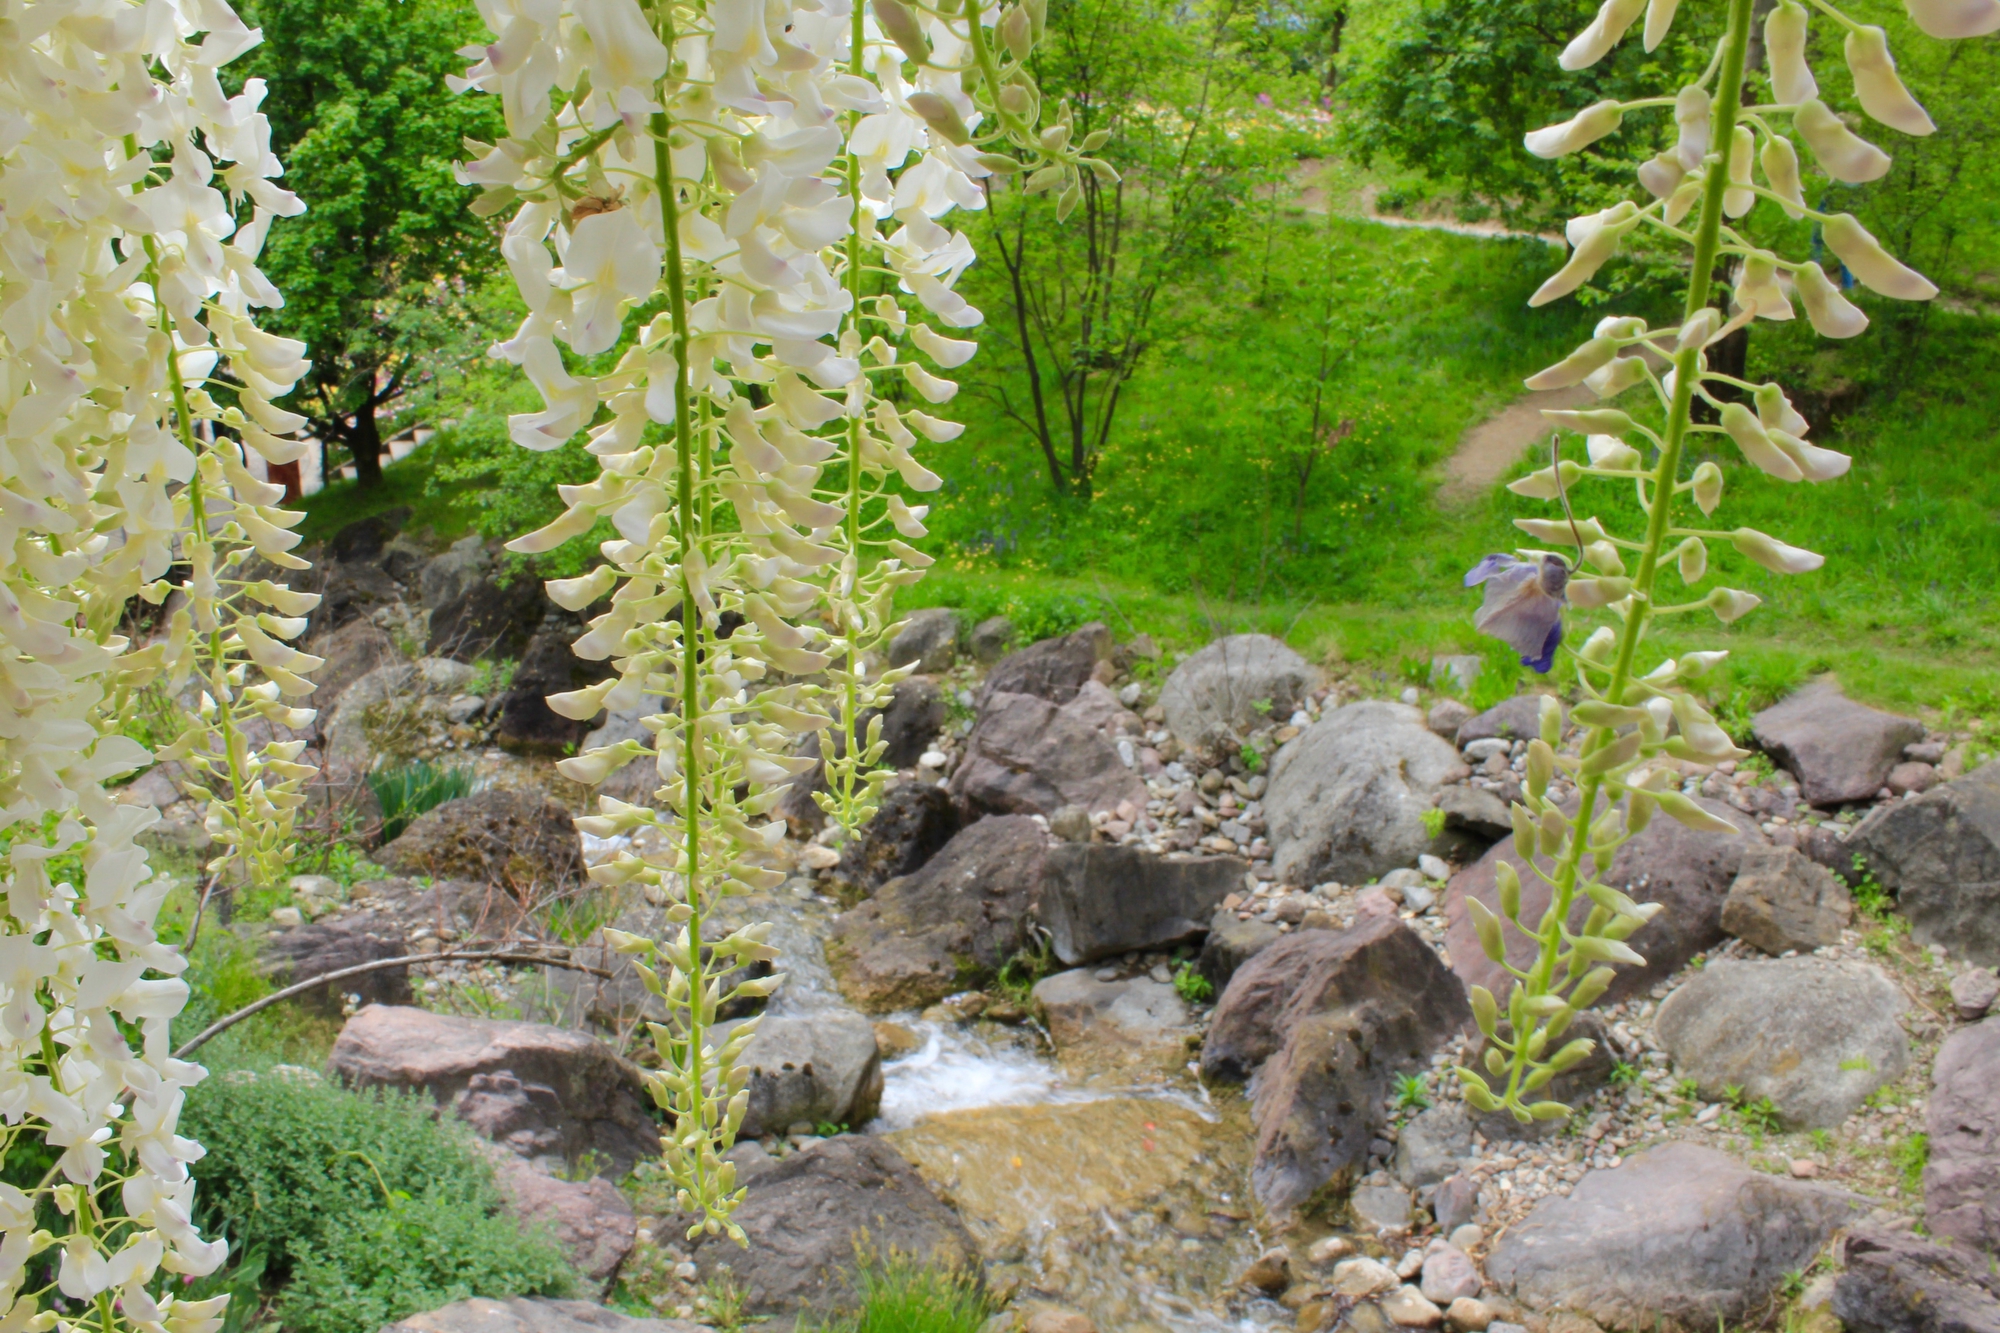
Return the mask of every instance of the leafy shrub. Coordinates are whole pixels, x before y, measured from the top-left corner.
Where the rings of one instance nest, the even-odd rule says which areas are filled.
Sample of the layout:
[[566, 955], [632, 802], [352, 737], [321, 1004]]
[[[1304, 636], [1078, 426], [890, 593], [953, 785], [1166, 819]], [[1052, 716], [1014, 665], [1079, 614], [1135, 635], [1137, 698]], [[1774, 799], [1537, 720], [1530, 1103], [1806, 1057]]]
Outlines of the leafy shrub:
[[474, 773], [468, 768], [419, 762], [372, 770], [367, 779], [383, 810], [383, 841], [395, 839], [418, 817], [444, 803], [470, 794], [474, 786]]
[[208, 1155], [192, 1167], [206, 1231], [228, 1236], [236, 1256], [261, 1254], [273, 1281], [290, 1283], [279, 1300], [290, 1333], [373, 1333], [389, 1321], [468, 1297], [562, 1292], [568, 1284], [569, 1262], [545, 1239], [524, 1235], [511, 1219], [498, 1215], [501, 1201], [490, 1171], [463, 1130], [436, 1121], [432, 1104], [420, 1095], [347, 1091], [301, 1069], [217, 1074], [189, 1096], [182, 1131], [208, 1146]]
[[1189, 1003], [1203, 1003], [1213, 998], [1214, 988], [1212, 981], [1198, 971], [1193, 963], [1184, 963], [1175, 974], [1173, 982], [1176, 991], [1183, 1000]]

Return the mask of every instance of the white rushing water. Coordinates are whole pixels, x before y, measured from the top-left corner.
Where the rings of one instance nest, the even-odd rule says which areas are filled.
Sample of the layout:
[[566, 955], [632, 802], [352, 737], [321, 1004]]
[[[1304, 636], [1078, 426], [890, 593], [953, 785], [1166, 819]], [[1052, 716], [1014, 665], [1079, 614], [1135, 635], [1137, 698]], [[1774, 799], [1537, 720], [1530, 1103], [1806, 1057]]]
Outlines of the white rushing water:
[[884, 1092], [878, 1117], [868, 1128], [879, 1133], [909, 1127], [928, 1114], [993, 1106], [1093, 1100], [1102, 1095], [1068, 1085], [1052, 1061], [1018, 1040], [990, 1040], [975, 1034], [969, 1025], [947, 1025], [911, 1019], [904, 1024], [925, 1039], [921, 1049], [884, 1065]]

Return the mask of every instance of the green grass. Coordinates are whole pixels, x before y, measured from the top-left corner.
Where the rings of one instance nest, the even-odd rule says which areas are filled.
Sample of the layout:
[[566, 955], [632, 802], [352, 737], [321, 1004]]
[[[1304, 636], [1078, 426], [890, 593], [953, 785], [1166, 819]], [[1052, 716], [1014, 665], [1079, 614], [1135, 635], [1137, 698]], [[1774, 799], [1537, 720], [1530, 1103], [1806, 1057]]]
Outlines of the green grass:
[[476, 777], [469, 767], [435, 765], [423, 760], [408, 764], [371, 770], [366, 777], [380, 804], [383, 815], [382, 839], [385, 843], [397, 837], [419, 816], [449, 801], [472, 794]]
[[865, 1264], [859, 1270], [856, 1295], [861, 1303], [857, 1309], [824, 1322], [800, 1321], [800, 1333], [980, 1333], [993, 1309], [975, 1276], [921, 1265], [907, 1259], [893, 1258]]
[[430, 529], [439, 541], [451, 542], [472, 529], [480, 501], [479, 489], [476, 485], [443, 486], [433, 483], [436, 456], [426, 445], [404, 458], [384, 466], [382, 486], [369, 493], [350, 481], [336, 481], [302, 501], [306, 517], [296, 530], [302, 535], [302, 547], [326, 541], [348, 524], [403, 506], [412, 511], [403, 527], [412, 533]]

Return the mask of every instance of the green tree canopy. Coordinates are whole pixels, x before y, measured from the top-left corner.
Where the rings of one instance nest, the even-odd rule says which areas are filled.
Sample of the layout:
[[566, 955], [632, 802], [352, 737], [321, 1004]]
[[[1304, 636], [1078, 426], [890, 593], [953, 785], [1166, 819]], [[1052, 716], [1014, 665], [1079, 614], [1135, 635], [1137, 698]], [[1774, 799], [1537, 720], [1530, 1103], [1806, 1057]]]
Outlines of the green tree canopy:
[[384, 420], [445, 368], [476, 352], [485, 334], [465, 297], [495, 266], [498, 246], [490, 224], [469, 212], [470, 191], [452, 178], [465, 138], [492, 138], [499, 132], [497, 99], [454, 95], [444, 81], [465, 64], [455, 49], [481, 40], [482, 26], [472, 7], [447, 0], [252, 0], [247, 18], [264, 29], [264, 44], [239, 63], [241, 76], [265, 78], [274, 149], [287, 164], [286, 183], [308, 204], [305, 215], [277, 222], [264, 251], [263, 268], [287, 299], [267, 325], [306, 342], [314, 365], [294, 395], [293, 407], [309, 416], [322, 442], [347, 448], [363, 486], [377, 483]]

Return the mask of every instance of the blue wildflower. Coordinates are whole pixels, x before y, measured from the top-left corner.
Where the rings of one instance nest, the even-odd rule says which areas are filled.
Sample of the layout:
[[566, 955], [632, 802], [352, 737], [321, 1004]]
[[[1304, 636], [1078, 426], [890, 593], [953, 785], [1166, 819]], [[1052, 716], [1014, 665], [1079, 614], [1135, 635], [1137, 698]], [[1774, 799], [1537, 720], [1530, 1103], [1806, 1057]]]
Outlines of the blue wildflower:
[[1554, 555], [1545, 555], [1538, 561], [1522, 561], [1503, 553], [1488, 556], [1465, 575], [1465, 587], [1485, 584], [1484, 600], [1474, 619], [1475, 629], [1506, 641], [1520, 656], [1521, 664], [1541, 673], [1549, 671], [1562, 637], [1561, 614], [1566, 604], [1565, 591], [1570, 573], [1567, 563]]

